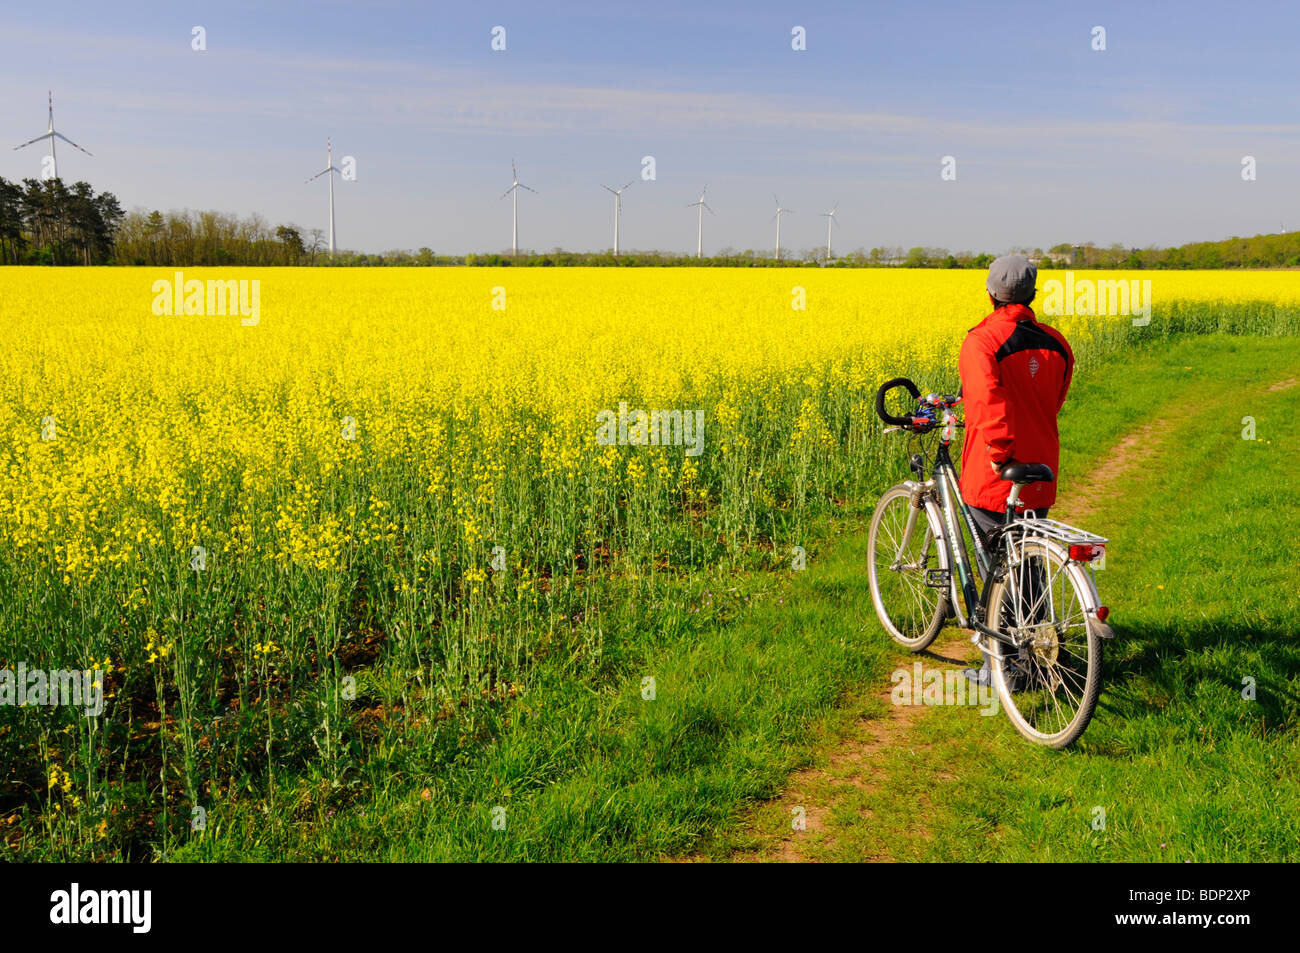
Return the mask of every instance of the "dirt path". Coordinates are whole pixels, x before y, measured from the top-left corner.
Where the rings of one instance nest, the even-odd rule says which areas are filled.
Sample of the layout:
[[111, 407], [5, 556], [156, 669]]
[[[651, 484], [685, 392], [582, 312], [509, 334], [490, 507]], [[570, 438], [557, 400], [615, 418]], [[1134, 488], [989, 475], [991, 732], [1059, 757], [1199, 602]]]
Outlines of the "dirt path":
[[[738, 853], [729, 858], [734, 861], [804, 862], [811, 860], [809, 847], [814, 844], [821, 849], [835, 849], [835, 832], [827, 826], [828, 817], [836, 806], [836, 793], [851, 790], [868, 794], [877, 792], [890, 783], [879, 765], [878, 753], [885, 749], [906, 746], [917, 719], [935, 716], [936, 709], [919, 705], [894, 705], [891, 699], [892, 683], [875, 697], [887, 708], [886, 716], [860, 719], [827, 753], [826, 764], [807, 768], [792, 775], [785, 790], [775, 800], [792, 820], [781, 839], [761, 850]], [[928, 670], [969, 668], [978, 658], [978, 651], [970, 640], [970, 630], [946, 629], [930, 649], [918, 654], [903, 652], [895, 660], [897, 668], [908, 670], [918, 661]], [[889, 862], [897, 859], [884, 850], [866, 859], [875, 862]], [[794, 810], [802, 808], [804, 829], [794, 829]], [[917, 836], [929, 836], [922, 828]]]
[[1116, 486], [1123, 482], [1129, 482], [1135, 471], [1151, 458], [1162, 440], [1173, 427], [1167, 419], [1160, 418], [1125, 436], [1105, 456], [1098, 467], [1089, 474], [1087, 480], [1073, 484], [1069, 493], [1062, 494], [1052, 508], [1053, 515], [1059, 513], [1062, 519], [1075, 525], [1083, 525], [1094, 512], [1099, 502], [1112, 496]]
[[[1089, 474], [1086, 481], [1073, 484], [1069, 493], [1062, 494], [1053, 508], [1067, 522], [1082, 524], [1093, 514], [1099, 501], [1110, 497], [1121, 483], [1131, 485], [1142, 482], [1134, 479], [1137, 470], [1154, 455], [1163, 440], [1173, 428], [1174, 423], [1170, 418], [1161, 417], [1122, 438], [1105, 456], [1098, 467]], [[1270, 385], [1263, 389], [1268, 392], [1275, 392], [1295, 387], [1300, 381], [1293, 376]]]

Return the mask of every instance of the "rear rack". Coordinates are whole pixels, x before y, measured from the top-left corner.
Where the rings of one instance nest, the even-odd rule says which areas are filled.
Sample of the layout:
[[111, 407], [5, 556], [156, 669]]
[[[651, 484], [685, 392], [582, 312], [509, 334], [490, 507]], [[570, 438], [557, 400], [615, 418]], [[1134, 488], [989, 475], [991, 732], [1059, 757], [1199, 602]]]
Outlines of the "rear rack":
[[1068, 545], [1075, 544], [1089, 544], [1098, 545], [1108, 543], [1108, 539], [1056, 520], [1045, 518], [1031, 518], [1023, 517], [1015, 520], [1010, 524], [1010, 529], [1018, 529], [1026, 536], [1046, 537]]

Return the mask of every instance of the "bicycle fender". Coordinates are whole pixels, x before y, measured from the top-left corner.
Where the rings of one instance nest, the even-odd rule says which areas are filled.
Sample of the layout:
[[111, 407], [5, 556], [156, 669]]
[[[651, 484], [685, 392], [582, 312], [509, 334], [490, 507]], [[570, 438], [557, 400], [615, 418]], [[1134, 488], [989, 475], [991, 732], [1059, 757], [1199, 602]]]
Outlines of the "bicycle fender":
[[1106, 639], [1114, 639], [1115, 635], [1113, 629], [1106, 623], [1096, 618], [1095, 615], [1090, 614], [1086, 616], [1089, 627], [1099, 638]]

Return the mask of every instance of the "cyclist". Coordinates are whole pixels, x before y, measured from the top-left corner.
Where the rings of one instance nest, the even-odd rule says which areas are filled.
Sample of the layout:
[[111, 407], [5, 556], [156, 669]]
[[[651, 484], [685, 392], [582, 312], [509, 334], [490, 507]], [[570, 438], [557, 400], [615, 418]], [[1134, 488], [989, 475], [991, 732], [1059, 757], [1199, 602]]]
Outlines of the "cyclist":
[[[1010, 484], [1002, 479], [1001, 470], [1011, 462], [1044, 463], [1057, 473], [1059, 460], [1057, 417], [1066, 397], [1074, 369], [1073, 351], [1061, 332], [1037, 320], [1030, 306], [1035, 294], [1037, 268], [1022, 255], [1001, 256], [990, 265], [986, 288], [993, 311], [969, 332], [960, 350], [959, 367], [967, 430], [962, 451], [960, 482], [962, 497], [971, 507], [984, 544], [991, 530], [1003, 523]], [[1019, 500], [1038, 517], [1044, 517], [1055, 500], [1056, 482], [1034, 482], [1023, 487]], [[967, 675], [987, 685], [990, 664], [986, 653], [981, 670], [967, 670]]]

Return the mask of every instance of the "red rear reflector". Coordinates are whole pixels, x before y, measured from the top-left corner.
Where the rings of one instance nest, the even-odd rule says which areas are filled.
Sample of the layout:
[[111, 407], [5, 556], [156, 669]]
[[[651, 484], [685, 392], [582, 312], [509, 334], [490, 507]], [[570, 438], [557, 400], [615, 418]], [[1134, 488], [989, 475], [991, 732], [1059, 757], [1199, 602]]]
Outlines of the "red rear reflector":
[[1108, 607], [1104, 606], [1099, 606], [1095, 613], [1099, 621], [1105, 622], [1109, 613]]
[[1104, 554], [1104, 545], [1096, 544], [1073, 544], [1069, 546], [1069, 559], [1076, 561], [1091, 561], [1098, 558]]

